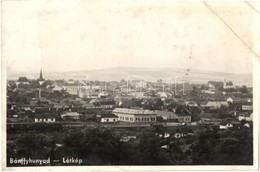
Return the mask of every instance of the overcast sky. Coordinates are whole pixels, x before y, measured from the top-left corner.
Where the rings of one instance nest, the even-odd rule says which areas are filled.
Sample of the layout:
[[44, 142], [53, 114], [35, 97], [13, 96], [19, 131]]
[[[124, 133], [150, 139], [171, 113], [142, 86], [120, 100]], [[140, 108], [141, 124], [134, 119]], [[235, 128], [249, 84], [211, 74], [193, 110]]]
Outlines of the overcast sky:
[[[56, 72], [121, 67], [142, 67], [149, 68], [160, 67], [185, 68], [236, 73], [252, 73], [252, 59], [254, 55], [230, 30], [226, 25], [201, 2], [190, 2], [174, 3], [170, 1], [163, 1], [159, 2], [153, 1], [133, 1], [94, 1], [64, 0], [58, 1], [25, 0], [23, 1], [3, 1], [3, 54], [6, 60], [8, 74], [20, 72], [39, 72], [40, 67], [46, 72]], [[257, 13], [244, 2], [232, 3], [219, 3], [207, 2], [212, 8], [240, 37], [248, 45], [253, 48], [253, 17]], [[191, 57], [190, 52], [192, 46]]]

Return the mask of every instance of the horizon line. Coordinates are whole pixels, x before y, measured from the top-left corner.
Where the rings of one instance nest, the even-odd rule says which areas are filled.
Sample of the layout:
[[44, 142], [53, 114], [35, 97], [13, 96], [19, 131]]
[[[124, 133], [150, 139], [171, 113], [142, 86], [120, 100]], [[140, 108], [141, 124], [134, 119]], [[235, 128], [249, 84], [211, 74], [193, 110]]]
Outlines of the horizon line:
[[[147, 70], [154, 69], [158, 69], [162, 70], [164, 69], [181, 70], [186, 70], [200, 72], [211, 72], [215, 73], [230, 74], [240, 75], [247, 74], [252, 74], [255, 72], [243, 72], [239, 73], [233, 72], [220, 71], [212, 70], [194, 69], [190, 68], [189, 69], [185, 68], [176, 67], [178, 68], [170, 67], [107, 67], [109, 68], [105, 68], [89, 69], [72, 70], [64, 71], [52, 71], [46, 72], [45, 73], [44, 68], [40, 68], [39, 71], [39, 73], [41, 69], [45, 74], [56, 73], [63, 73], [76, 72], [93, 71], [103, 70], [116, 69], [143, 69]], [[18, 75], [19, 73], [24, 74], [38, 74], [38, 72], [20, 71], [16, 71], [8, 74], [8, 70], [7, 72], [7, 78], [9, 75], [9, 77], [14, 75]]]

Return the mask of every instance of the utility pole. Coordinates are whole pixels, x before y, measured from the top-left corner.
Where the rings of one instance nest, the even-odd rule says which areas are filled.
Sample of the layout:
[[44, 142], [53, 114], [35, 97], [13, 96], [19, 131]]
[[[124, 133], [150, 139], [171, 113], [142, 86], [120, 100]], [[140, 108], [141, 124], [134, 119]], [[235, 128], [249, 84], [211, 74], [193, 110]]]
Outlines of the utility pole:
[[185, 94], [185, 90], [184, 85], [186, 83], [183, 83], [183, 96]]
[[177, 95], [177, 91], [176, 82], [176, 78], [179, 76], [175, 76], [175, 88], [174, 95]]

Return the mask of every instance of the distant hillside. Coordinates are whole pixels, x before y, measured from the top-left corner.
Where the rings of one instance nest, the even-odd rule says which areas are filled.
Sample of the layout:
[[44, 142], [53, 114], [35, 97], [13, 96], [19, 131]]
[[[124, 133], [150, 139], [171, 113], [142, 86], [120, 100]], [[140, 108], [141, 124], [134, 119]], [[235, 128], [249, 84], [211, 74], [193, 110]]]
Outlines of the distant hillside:
[[[80, 71], [67, 72], [53, 73], [45, 73], [43, 74], [46, 79], [60, 79], [91, 80], [114, 81], [118, 81], [122, 79], [129, 80], [134, 80], [138, 79], [140, 80], [155, 81], [159, 79], [171, 81], [175, 82], [174, 81], [175, 76], [177, 76], [176, 81], [185, 81], [189, 80], [190, 82], [197, 83], [205, 83], [210, 80], [219, 81], [223, 81], [224, 79], [233, 81], [234, 85], [243, 85], [252, 86], [252, 74], [236, 74], [206, 71], [200, 70], [191, 70], [186, 77], [186, 69], [159, 68], [158, 69], [154, 68], [111, 68], [109, 69], [92, 70]], [[20, 75], [16, 75], [8, 76], [8, 79], [18, 79], [19, 76], [25, 76], [29, 79], [34, 79], [38, 78], [39, 74], [22, 74]]]

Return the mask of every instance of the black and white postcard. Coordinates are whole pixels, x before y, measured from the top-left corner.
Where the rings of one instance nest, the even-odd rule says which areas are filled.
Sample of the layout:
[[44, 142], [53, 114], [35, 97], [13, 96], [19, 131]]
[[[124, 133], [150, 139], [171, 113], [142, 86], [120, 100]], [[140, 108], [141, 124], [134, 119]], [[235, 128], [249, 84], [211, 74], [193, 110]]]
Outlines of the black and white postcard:
[[95, 1], [75, 0], [1, 0], [1, 17], [2, 40], [1, 44], [2, 66], [2, 170], [72, 170], [129, 171], [228, 170], [258, 170], [258, 150], [259, 80], [260, 3], [256, 1], [205, 1], [135, 0], [124, 1], [120, 0], [99, 0]]

